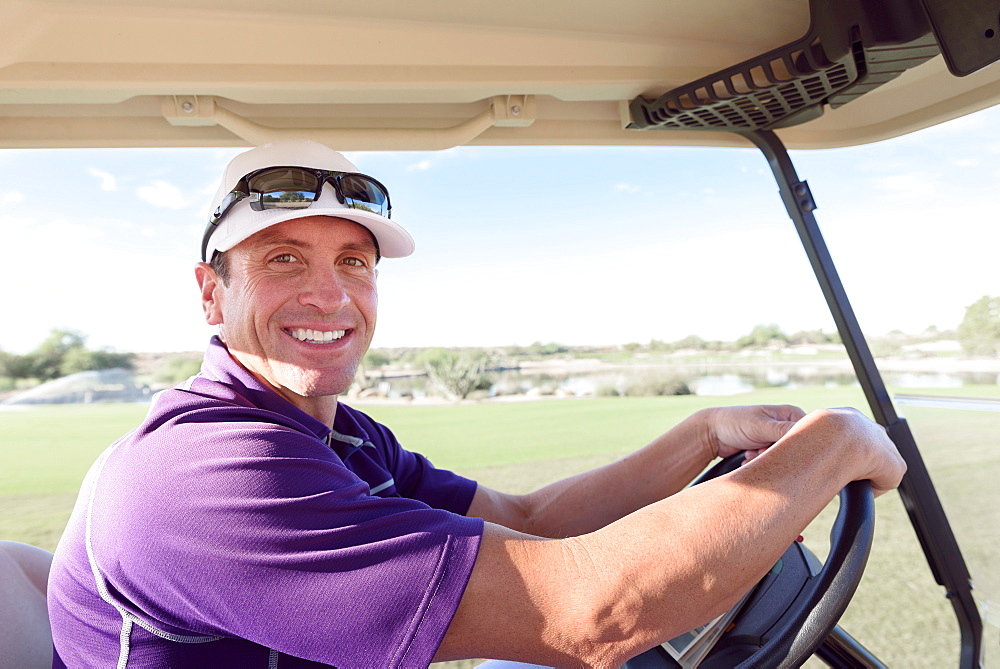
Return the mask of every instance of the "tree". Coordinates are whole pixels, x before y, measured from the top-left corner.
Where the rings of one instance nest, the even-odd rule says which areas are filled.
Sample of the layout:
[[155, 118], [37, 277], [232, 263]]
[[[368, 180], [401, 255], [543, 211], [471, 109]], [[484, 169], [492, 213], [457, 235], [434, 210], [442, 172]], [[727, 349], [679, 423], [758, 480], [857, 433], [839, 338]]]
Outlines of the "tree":
[[200, 371], [201, 363], [201, 359], [194, 359], [179, 355], [169, 357], [159, 364], [153, 376], [154, 381], [167, 384], [174, 385], [178, 384], [195, 375]]
[[761, 348], [775, 344], [784, 345], [789, 341], [787, 337], [776, 324], [756, 325], [749, 335], [740, 338], [736, 343], [742, 348], [750, 347]]
[[[62, 329], [53, 329], [45, 340], [32, 352], [28, 354], [32, 361], [32, 376], [42, 380], [52, 380], [64, 375], [62, 371], [63, 362], [72, 352], [85, 350], [85, 338], [80, 332]], [[75, 353], [74, 357], [79, 357], [79, 353]]]
[[28, 356], [13, 354], [0, 350], [0, 377], [4, 377], [12, 379], [19, 379], [30, 378], [32, 375], [32, 359]]
[[390, 357], [383, 351], [376, 349], [370, 349], [363, 358], [363, 365], [368, 368], [373, 369], [383, 367], [389, 364], [391, 361]]
[[105, 350], [93, 350], [82, 348], [72, 348], [65, 354], [59, 367], [59, 375], [64, 376], [83, 371], [118, 368], [132, 369], [133, 355], [128, 353], [117, 353]]
[[814, 330], [799, 331], [793, 334], [788, 337], [789, 342], [795, 344], [836, 344], [841, 343], [839, 333], [835, 332], [829, 334], [819, 329], [812, 329]]
[[364, 356], [361, 361], [356, 370], [354, 383], [357, 390], [365, 390], [374, 386], [381, 379], [374, 377], [373, 370], [386, 366], [391, 362], [390, 357], [384, 352], [374, 349], [370, 349]]
[[958, 329], [958, 338], [964, 350], [971, 355], [995, 355], [1000, 347], [1000, 297], [985, 296], [966, 308], [966, 313]]
[[441, 389], [449, 397], [456, 400], [465, 399], [472, 391], [488, 388], [491, 381], [487, 371], [489, 356], [480, 349], [468, 349], [459, 352], [435, 347], [424, 352], [421, 362], [431, 381]]
[[670, 345], [662, 340], [658, 340], [654, 338], [655, 339], [651, 339], [648, 345], [648, 349], [652, 352], [659, 352], [670, 351]]
[[675, 341], [671, 346], [672, 349], [677, 350], [703, 350], [708, 346], [704, 339], [697, 335], [692, 334], [682, 339]]
[[539, 340], [531, 344], [528, 348], [529, 354], [539, 356], [547, 356], [561, 354], [569, 352], [569, 348], [555, 342], [551, 342], [547, 344], [542, 344]]
[[117, 353], [105, 350], [91, 350], [86, 348], [84, 335], [76, 331], [61, 329], [53, 329], [49, 335], [34, 351], [22, 356], [6, 353], [0, 354], [0, 375], [17, 379], [33, 378], [42, 381], [46, 381], [77, 372], [120, 367], [132, 370], [134, 355], [127, 353]]

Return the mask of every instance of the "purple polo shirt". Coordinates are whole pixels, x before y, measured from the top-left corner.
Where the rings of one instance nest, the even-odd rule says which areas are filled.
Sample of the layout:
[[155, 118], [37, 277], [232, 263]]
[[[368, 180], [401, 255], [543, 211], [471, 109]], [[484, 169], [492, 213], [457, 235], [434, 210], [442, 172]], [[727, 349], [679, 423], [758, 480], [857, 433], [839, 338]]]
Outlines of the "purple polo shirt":
[[180, 387], [158, 394], [143, 424], [105, 450], [86, 477], [71, 519], [57, 549], [49, 583], [49, 605], [57, 667], [378, 667], [415, 667], [429, 664], [456, 610], [475, 561], [483, 528], [482, 520], [464, 517], [477, 487], [474, 482], [434, 467], [424, 457], [404, 450], [387, 428], [341, 403], [332, 431], [267, 388], [235, 361], [217, 338], [213, 338], [200, 373]]

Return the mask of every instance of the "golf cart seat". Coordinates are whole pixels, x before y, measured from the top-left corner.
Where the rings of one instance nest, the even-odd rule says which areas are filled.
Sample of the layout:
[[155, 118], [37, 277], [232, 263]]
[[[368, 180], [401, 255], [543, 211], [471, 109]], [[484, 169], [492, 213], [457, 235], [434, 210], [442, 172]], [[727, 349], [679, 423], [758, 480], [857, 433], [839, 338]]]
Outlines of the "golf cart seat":
[[46, 589], [52, 554], [42, 549], [26, 544], [8, 541], [0, 541], [0, 667], [16, 667], [20, 669], [49, 668], [52, 664], [53, 653], [46, 601]]

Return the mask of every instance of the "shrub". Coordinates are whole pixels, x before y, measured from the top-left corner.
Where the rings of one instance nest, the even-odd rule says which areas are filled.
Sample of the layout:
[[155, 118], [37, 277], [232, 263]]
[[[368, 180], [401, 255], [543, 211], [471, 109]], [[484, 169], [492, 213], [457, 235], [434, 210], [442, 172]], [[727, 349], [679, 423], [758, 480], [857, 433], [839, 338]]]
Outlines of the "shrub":
[[438, 348], [425, 351], [421, 358], [422, 366], [432, 382], [450, 398], [458, 400], [464, 399], [475, 390], [489, 389], [491, 382], [491, 378], [487, 371], [489, 356], [480, 349], [471, 349], [456, 351]]
[[187, 357], [177, 356], [171, 356], [164, 360], [158, 367], [153, 376], [154, 381], [165, 384], [174, 385], [182, 382], [200, 371], [201, 360]]

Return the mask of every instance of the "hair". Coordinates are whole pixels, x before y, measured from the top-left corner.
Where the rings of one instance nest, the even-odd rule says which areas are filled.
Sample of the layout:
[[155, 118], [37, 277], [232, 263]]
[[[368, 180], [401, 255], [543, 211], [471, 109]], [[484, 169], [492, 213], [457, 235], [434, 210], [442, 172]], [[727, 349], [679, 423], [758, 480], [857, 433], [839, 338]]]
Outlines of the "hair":
[[227, 252], [216, 251], [213, 256], [209, 264], [220, 279], [224, 286], [228, 287], [230, 279], [230, 267]]

